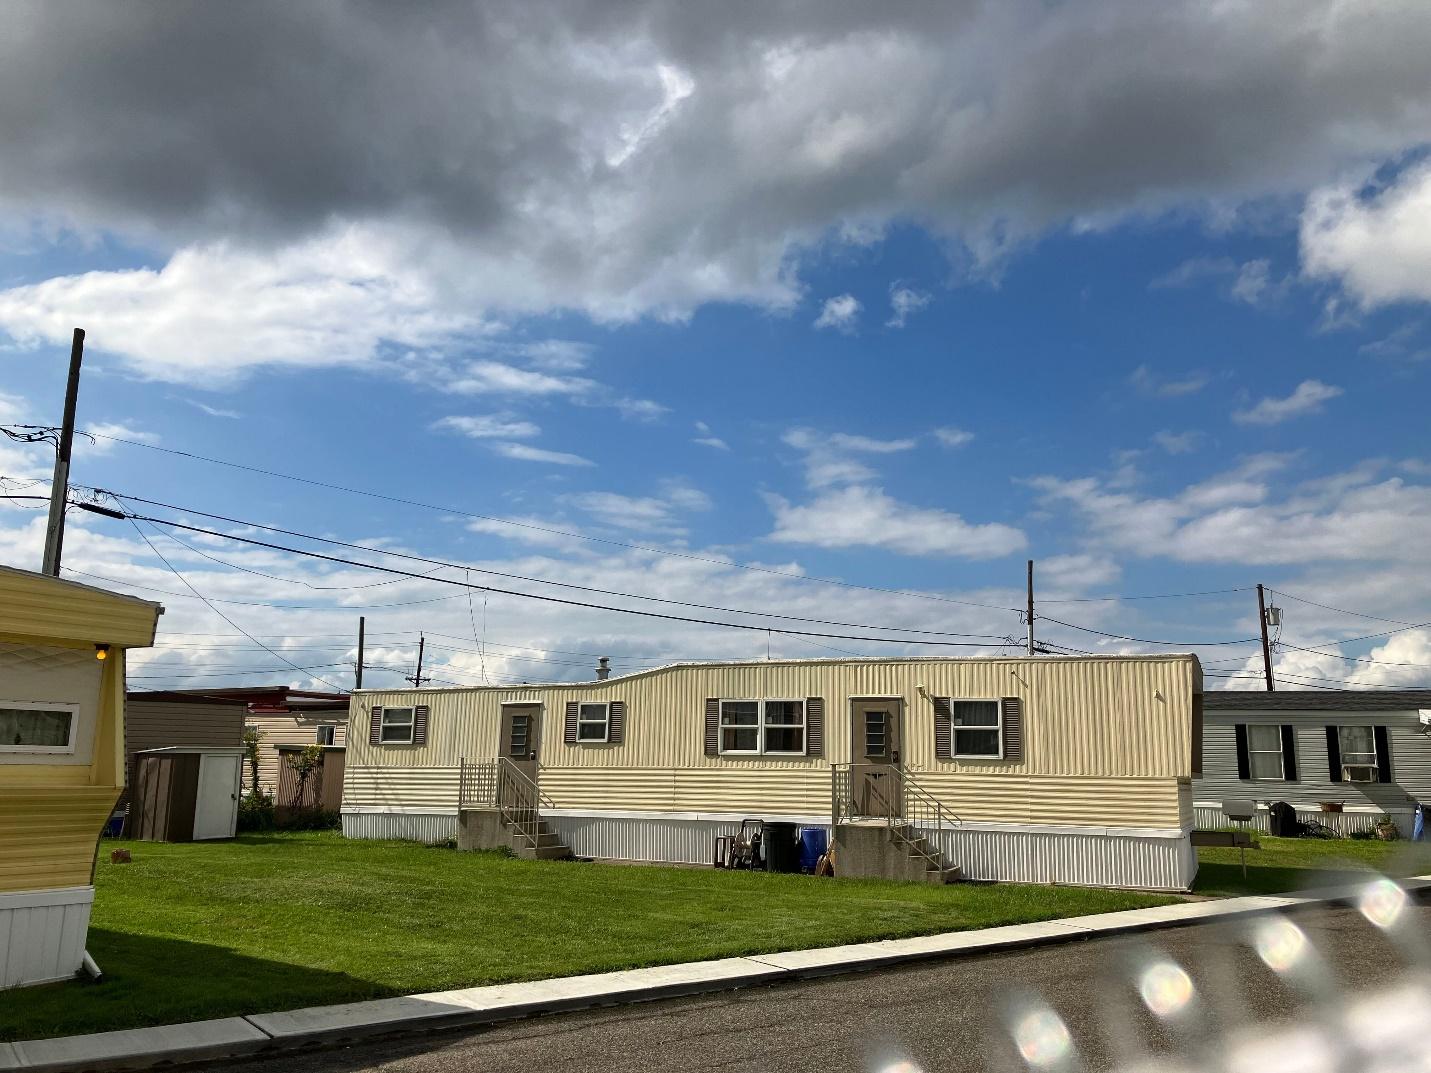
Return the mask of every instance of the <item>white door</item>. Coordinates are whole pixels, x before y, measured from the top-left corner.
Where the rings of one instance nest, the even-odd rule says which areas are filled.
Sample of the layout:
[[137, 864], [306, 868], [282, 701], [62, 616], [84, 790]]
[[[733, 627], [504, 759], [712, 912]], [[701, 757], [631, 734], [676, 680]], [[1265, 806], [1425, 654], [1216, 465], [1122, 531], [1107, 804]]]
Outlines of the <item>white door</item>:
[[241, 762], [241, 756], [237, 754], [203, 754], [200, 761], [193, 839], [200, 840], [233, 837], [235, 833]]

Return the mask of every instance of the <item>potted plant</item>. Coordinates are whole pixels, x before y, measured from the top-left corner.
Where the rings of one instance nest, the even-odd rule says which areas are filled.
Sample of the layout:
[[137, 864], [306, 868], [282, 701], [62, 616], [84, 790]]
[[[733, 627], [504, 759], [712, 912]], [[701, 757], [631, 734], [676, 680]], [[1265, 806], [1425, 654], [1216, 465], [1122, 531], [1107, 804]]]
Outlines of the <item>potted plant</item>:
[[1374, 826], [1374, 831], [1377, 838], [1384, 841], [1396, 841], [1400, 836], [1399, 830], [1393, 819], [1389, 815], [1383, 814], [1377, 820]]

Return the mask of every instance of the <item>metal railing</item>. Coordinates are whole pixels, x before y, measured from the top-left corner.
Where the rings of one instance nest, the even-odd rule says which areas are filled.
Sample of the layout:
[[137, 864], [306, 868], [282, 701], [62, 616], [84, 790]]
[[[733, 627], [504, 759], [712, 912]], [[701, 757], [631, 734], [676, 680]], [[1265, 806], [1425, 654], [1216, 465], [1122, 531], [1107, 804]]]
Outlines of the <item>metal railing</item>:
[[551, 800], [542, 793], [536, 781], [507, 757], [470, 761], [464, 758], [460, 761], [459, 780], [459, 808], [491, 808], [499, 811], [504, 822], [521, 834], [525, 841], [533, 847], [539, 846], [542, 832], [541, 811], [554, 807]]
[[889, 765], [844, 763], [832, 765], [832, 822], [836, 824], [853, 819], [881, 819], [892, 827], [904, 825], [923, 829], [942, 830], [946, 824], [957, 825], [963, 822], [950, 808], [917, 782], [916, 777], [906, 770]]

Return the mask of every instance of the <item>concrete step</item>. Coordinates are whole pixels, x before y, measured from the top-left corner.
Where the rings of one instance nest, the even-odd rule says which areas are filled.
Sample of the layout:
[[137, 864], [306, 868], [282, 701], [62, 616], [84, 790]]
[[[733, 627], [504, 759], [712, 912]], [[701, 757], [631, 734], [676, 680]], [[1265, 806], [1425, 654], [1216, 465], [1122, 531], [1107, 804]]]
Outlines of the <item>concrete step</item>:
[[943, 885], [958, 882], [961, 877], [961, 870], [957, 865], [932, 867], [926, 872], [926, 882]]
[[[538, 847], [562, 845], [561, 840], [556, 833], [549, 831], [542, 831], [537, 835], [536, 842]], [[532, 845], [530, 839], [519, 829], [514, 828], [511, 832], [511, 842], [514, 848], [519, 848]]]
[[524, 846], [515, 849], [515, 854], [520, 858], [530, 860], [549, 860], [566, 859], [572, 857], [571, 849], [565, 845], [555, 844], [536, 847]]

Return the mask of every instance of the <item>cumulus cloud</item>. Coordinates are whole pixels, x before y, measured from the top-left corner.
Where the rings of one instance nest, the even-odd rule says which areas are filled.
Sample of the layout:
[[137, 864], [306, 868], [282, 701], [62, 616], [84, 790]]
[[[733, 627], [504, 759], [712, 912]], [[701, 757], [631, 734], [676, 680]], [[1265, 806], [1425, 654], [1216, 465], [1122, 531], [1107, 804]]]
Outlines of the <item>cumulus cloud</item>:
[[886, 322], [887, 327], [900, 328], [904, 327], [909, 316], [925, 308], [931, 302], [931, 296], [926, 292], [919, 291], [899, 284], [893, 284], [890, 291], [891, 317]]
[[941, 445], [948, 448], [955, 448], [963, 446], [974, 439], [974, 433], [963, 429], [952, 427], [942, 427], [934, 430], [934, 436]]
[[586, 467], [596, 465], [590, 460], [575, 454], [543, 449], [531, 445], [508, 442], [500, 442], [493, 445], [493, 450], [498, 454], [509, 459], [553, 464], [557, 465]]
[[1402, 301], [1431, 302], [1431, 161], [1425, 161], [1404, 171], [1388, 183], [1365, 194], [1356, 184], [1339, 184], [1321, 188], [1309, 196], [1301, 222], [1300, 244], [1304, 270], [1310, 277], [1336, 281], [1364, 309]]
[[766, 497], [775, 519], [775, 529], [767, 539], [779, 542], [829, 548], [873, 547], [916, 556], [947, 556], [974, 559], [995, 558], [1022, 550], [1028, 542], [1020, 529], [999, 523], [971, 524], [955, 513], [901, 503], [875, 487], [855, 486], [828, 491], [807, 504], [796, 505], [775, 494]]
[[807, 484], [812, 488], [823, 488], [833, 485], [866, 481], [875, 477], [875, 471], [856, 455], [886, 455], [912, 450], [918, 442], [910, 438], [886, 440], [844, 433], [826, 433], [806, 427], [796, 427], [782, 437], [784, 443], [802, 452]]
[[826, 299], [819, 316], [812, 324], [816, 329], [832, 328], [845, 333], [852, 332], [856, 326], [858, 315], [862, 307], [861, 303], [849, 293]]
[[540, 434], [540, 428], [534, 423], [516, 418], [509, 414], [493, 414], [489, 415], [454, 415], [442, 418], [433, 424], [435, 429], [453, 431], [473, 439], [517, 439], [530, 438]]
[[566, 501], [603, 524], [616, 528], [669, 535], [684, 535], [687, 530], [680, 518], [686, 514], [711, 510], [712, 502], [704, 492], [682, 481], [665, 481], [661, 487], [661, 494], [657, 496], [635, 496], [599, 491], [564, 497]]
[[1314, 380], [1305, 380], [1287, 397], [1265, 397], [1252, 406], [1233, 413], [1232, 417], [1235, 422], [1248, 425], [1276, 425], [1291, 419], [1321, 412], [1326, 402], [1343, 394], [1343, 389]]
[[702, 421], [697, 421], [694, 426], [699, 435], [692, 439], [693, 443], [719, 450], [726, 451], [730, 450], [729, 444], [723, 439], [715, 435], [709, 425]]

